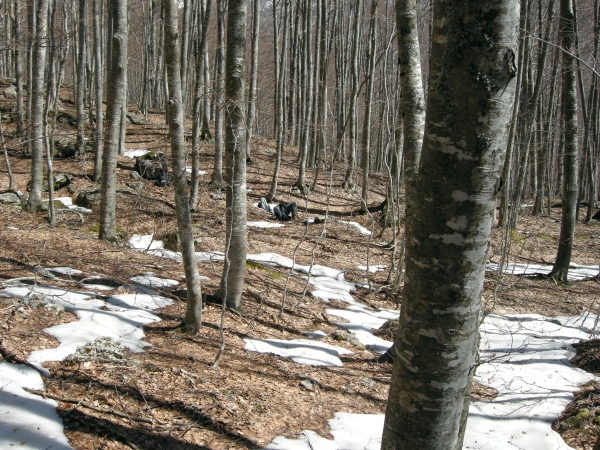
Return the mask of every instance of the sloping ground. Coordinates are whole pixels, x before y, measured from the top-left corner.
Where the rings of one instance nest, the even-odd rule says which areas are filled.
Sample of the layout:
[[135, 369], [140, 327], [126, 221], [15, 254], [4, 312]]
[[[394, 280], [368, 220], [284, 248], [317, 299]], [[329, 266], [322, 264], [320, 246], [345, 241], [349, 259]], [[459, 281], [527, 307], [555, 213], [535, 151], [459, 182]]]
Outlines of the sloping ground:
[[[59, 399], [58, 406], [70, 444], [76, 449], [109, 448], [248, 448], [269, 445], [278, 435], [296, 440], [304, 429], [330, 440], [335, 436], [328, 421], [338, 413], [383, 414], [391, 372], [390, 365], [376, 363], [378, 353], [327, 336], [319, 341], [354, 353], [337, 355], [343, 366], [304, 366], [278, 356], [246, 351], [247, 339], [290, 341], [307, 338], [305, 332], [333, 333], [345, 319], [330, 310], [353, 312], [349, 303], [333, 297], [327, 304], [313, 294], [317, 286], [308, 285], [309, 296], [302, 295], [308, 283], [303, 274], [285, 269], [254, 262], [248, 264], [243, 313], [225, 312], [225, 352], [216, 369], [211, 368], [220, 344], [219, 326], [221, 311], [217, 305], [205, 306], [205, 324], [195, 338], [179, 334], [176, 330], [185, 309], [177, 288], [156, 290], [174, 303], [156, 311], [158, 321], [144, 326], [145, 341], [153, 346], [130, 356], [127, 362], [52, 362], [43, 364], [52, 376], [44, 380], [47, 393]], [[135, 162], [129, 158], [119, 158], [119, 189], [129, 192], [118, 197], [118, 223], [123, 237], [116, 246], [96, 240], [97, 204], [81, 223], [78, 215], [66, 213], [52, 230], [41, 215], [31, 215], [9, 205], [0, 205], [0, 280], [35, 276], [38, 269], [65, 265], [83, 271], [70, 276], [60, 275], [61, 281], [37, 278], [38, 283], [52, 283], [64, 289], [87, 290], [82, 279], [98, 276], [117, 280], [122, 286], [96, 293], [95, 299], [137, 293], [126, 286], [129, 278], [152, 271], [160, 278], [182, 281], [183, 270], [177, 261], [138, 252], [125, 245], [133, 234], [156, 236], [160, 241], [175, 229], [172, 188], [143, 181], [141, 192], [128, 187]], [[390, 266], [391, 252], [381, 247], [392, 238], [389, 229], [379, 238], [380, 227], [368, 218], [351, 215], [359, 206], [357, 195], [341, 190], [342, 169], [331, 178], [322, 171], [316, 191], [307, 199], [290, 190], [296, 174], [294, 149], [286, 147], [282, 171], [280, 201], [297, 201], [301, 220], [278, 228], [249, 228], [249, 254], [275, 252], [308, 267], [314, 255], [315, 263], [338, 270], [349, 283], [366, 283], [367, 247], [370, 243], [369, 267]], [[497, 314], [539, 313], [548, 316], [573, 316], [596, 309], [600, 293], [599, 281], [587, 280], [558, 286], [544, 279], [510, 276], [499, 279], [492, 272], [485, 277], [484, 308]], [[59, 343], [43, 329], [77, 320], [69, 311], [57, 316], [47, 309], [18, 304], [15, 296], [3, 299], [0, 321], [2, 359], [26, 363], [31, 352], [56, 348]], [[525, 210], [519, 230], [513, 234], [509, 263], [551, 264], [555, 254], [559, 229], [560, 209], [553, 209], [551, 217], [532, 218]], [[224, 197], [207, 188], [212, 168], [211, 144], [204, 144], [201, 157], [201, 197], [198, 211], [193, 217], [200, 240], [197, 250], [204, 253], [224, 250]], [[249, 221], [275, 223], [265, 212], [253, 206], [268, 189], [274, 157], [273, 142], [256, 138], [253, 151], [256, 164], [248, 168]], [[402, 296], [386, 297], [387, 269], [369, 274], [375, 290], [358, 288], [351, 297], [375, 310], [397, 310]], [[578, 224], [573, 260], [581, 265], [597, 266], [600, 253], [600, 226]], [[169, 153], [160, 116], [154, 118], [153, 125], [130, 127], [128, 148], [145, 148]], [[55, 160], [55, 171], [73, 175], [73, 182], [55, 195], [75, 198], [79, 191], [94, 184], [85, 177], [91, 172], [91, 160]], [[199, 264], [206, 292], [212, 293], [218, 284], [223, 266], [218, 260], [207, 259]], [[30, 161], [10, 154], [17, 187], [25, 193]], [[371, 203], [380, 203], [385, 188], [383, 175], [374, 174]], [[302, 225], [304, 219], [324, 214], [328, 207], [332, 218], [323, 233], [323, 224]], [[494, 229], [489, 259], [499, 263], [500, 231]], [[375, 231], [373, 239], [347, 221]], [[0, 190], [8, 186], [5, 174], [0, 173]], [[283, 316], [279, 316], [287, 284]]]

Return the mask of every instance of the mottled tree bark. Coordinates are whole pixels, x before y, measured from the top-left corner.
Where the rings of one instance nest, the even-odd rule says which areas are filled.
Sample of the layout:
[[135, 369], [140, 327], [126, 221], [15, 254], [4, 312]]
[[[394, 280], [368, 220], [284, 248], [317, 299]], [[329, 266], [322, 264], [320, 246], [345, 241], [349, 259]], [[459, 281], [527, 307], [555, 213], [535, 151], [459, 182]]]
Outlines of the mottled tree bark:
[[127, 0], [111, 0], [109, 6], [109, 20], [112, 24], [112, 33], [108, 34], [107, 38], [111, 45], [109, 64], [111, 65], [108, 72], [107, 85], [106, 120], [106, 136], [104, 142], [101, 190], [99, 239], [116, 241], [116, 165], [119, 146], [121, 127], [121, 118], [126, 90], [128, 33], [127, 20]]
[[382, 443], [382, 449], [423, 449], [458, 450], [463, 446], [459, 437], [466, 395], [469, 391], [473, 373], [486, 254], [508, 133], [507, 125], [511, 115], [514, 96], [516, 34], [520, 3], [515, 0], [449, 0], [435, 2], [425, 135], [412, 212], [408, 219], [406, 243], [406, 278], [399, 331], [396, 335], [394, 366]]
[[215, 296], [226, 301], [227, 306], [236, 309], [240, 307], [246, 264], [247, 243], [246, 178], [246, 153], [245, 148], [246, 136], [244, 112], [246, 35], [247, 9], [248, 0], [228, 0], [227, 45], [225, 72], [226, 170], [225, 178], [226, 184], [226, 243], [224, 268], [219, 288]]
[[193, 334], [197, 333], [202, 321], [202, 307], [201, 284], [195, 254], [192, 222], [188, 202], [186, 171], [186, 151], [184, 138], [185, 132], [180, 67], [179, 36], [177, 15], [178, 9], [176, 0], [164, 0], [165, 12], [164, 33], [165, 31], [164, 48], [165, 62], [167, 70], [170, 97], [168, 102], [169, 110], [169, 132], [171, 144], [172, 158], [173, 181], [175, 192], [175, 198], [177, 222], [177, 229], [181, 247], [182, 259], [185, 274], [187, 293], [187, 307], [184, 319], [184, 324], [188, 331]]
[[576, 218], [575, 218], [578, 184], [578, 129], [575, 60], [573, 56], [574, 42], [574, 28], [573, 5], [572, 0], [560, 0], [560, 12], [561, 20], [560, 25], [561, 45], [569, 54], [562, 52], [563, 65], [562, 70], [562, 90], [564, 133], [563, 173], [562, 206], [561, 231], [559, 237], [559, 244], [555, 263], [549, 276], [566, 283], [571, 259]]
[[94, 180], [97, 182], [101, 180], [102, 162], [103, 138], [104, 132], [103, 127], [104, 121], [102, 109], [103, 99], [103, 81], [102, 48], [101, 41], [102, 37], [100, 27], [100, 0], [93, 0], [93, 8], [94, 16], [93, 23], [94, 45], [94, 54], [96, 69], [94, 74], [95, 78], [96, 120], [95, 137], [95, 151]]
[[257, 80], [258, 72], [258, 56], [260, 20], [260, 0], [253, 0], [253, 22], [251, 42], [251, 60], [250, 87], [248, 95], [247, 129], [246, 144], [246, 155], [247, 163], [252, 164], [251, 151], [251, 140], [256, 113]]
[[43, 112], [45, 83], [46, 45], [48, 4], [48, 0], [38, 0], [35, 27], [35, 38], [32, 62], [32, 80], [28, 93], [31, 97], [31, 156], [32, 160], [31, 167], [31, 183], [29, 197], [25, 208], [31, 212], [37, 212], [41, 208], [42, 202], [43, 178], [43, 155], [44, 151], [43, 124]]
[[84, 124], [85, 117], [84, 112], [85, 81], [86, 47], [87, 25], [88, 8], [87, 5], [87, 0], [79, 0], [78, 42], [78, 59], [76, 73], [76, 113], [77, 139], [76, 146], [78, 155], [83, 155], [85, 143]]
[[223, 184], [223, 173], [222, 169], [223, 151], [224, 144], [223, 139], [223, 131], [225, 86], [225, 39], [224, 35], [225, 21], [225, 6], [226, 0], [217, 0], [217, 47], [215, 60], [216, 70], [216, 77], [215, 84], [216, 88], [215, 109], [215, 150], [213, 170], [211, 177], [211, 186], [217, 189], [221, 189]]

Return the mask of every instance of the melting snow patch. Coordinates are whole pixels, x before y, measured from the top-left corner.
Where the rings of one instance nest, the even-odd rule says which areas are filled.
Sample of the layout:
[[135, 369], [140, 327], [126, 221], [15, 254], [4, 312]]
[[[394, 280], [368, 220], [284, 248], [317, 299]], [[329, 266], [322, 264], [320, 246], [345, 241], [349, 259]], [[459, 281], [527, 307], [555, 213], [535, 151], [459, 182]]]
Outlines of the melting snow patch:
[[148, 154], [150, 151], [146, 149], [132, 149], [124, 152], [123, 156], [130, 158], [134, 158]]
[[314, 366], [336, 366], [341, 367], [342, 363], [338, 356], [346, 354], [352, 354], [353, 352], [344, 348], [334, 346], [324, 343], [300, 339], [287, 341], [286, 340], [270, 339], [261, 340], [248, 338], [243, 338], [246, 343], [245, 349], [251, 351], [263, 353], [272, 353], [283, 357], [292, 359], [296, 363]]
[[[591, 380], [594, 376], [572, 366], [569, 361], [575, 354], [570, 344], [589, 337], [589, 331], [593, 329], [596, 316], [584, 314], [570, 318], [561, 317], [551, 321], [545, 316], [531, 315], [488, 316], [480, 328], [482, 365], [478, 368], [475, 380], [498, 390], [498, 396], [492, 401], [471, 401], [464, 444], [465, 449], [483, 449], [512, 450], [528, 448], [569, 449], [560, 436], [551, 429], [552, 422], [556, 420], [568, 403], [574, 400], [573, 392], [581, 385]], [[304, 431], [297, 441], [278, 436], [267, 448], [281, 450], [329, 450], [379, 448], [383, 425], [384, 415], [358, 415], [336, 413], [336, 418], [329, 421], [334, 441], [328, 440], [311, 431]]]
[[70, 276], [83, 273], [81, 272], [83, 271], [67, 267], [53, 267], [49, 268], [46, 268], [46, 270], [55, 274]]
[[59, 201], [69, 209], [77, 212], [89, 214], [93, 210], [86, 208], [75, 205], [73, 205], [72, 198], [70, 197], [60, 197], [53, 199]]
[[331, 433], [334, 437], [333, 441], [323, 438], [313, 431], [306, 430], [301, 433], [300, 439], [293, 440], [280, 436], [265, 448], [271, 450], [379, 450], [381, 446], [381, 437], [383, 432], [384, 416], [372, 414], [355, 414], [338, 412], [329, 422]]
[[[504, 273], [511, 275], [548, 275], [554, 267], [536, 264], [525, 264], [513, 263], [505, 265]], [[585, 266], [572, 263], [569, 268], [568, 279], [572, 281], [578, 281], [597, 276], [600, 274], [600, 266]], [[499, 265], [494, 263], [488, 263], [485, 268], [490, 271], [499, 271]]]
[[320, 330], [316, 330], [312, 332], [308, 331], [302, 333], [310, 339], [320, 339], [328, 335], [324, 332]]
[[370, 273], [375, 273], [386, 269], [389, 267], [386, 265], [379, 264], [377, 265], [371, 265], [368, 267], [365, 265], [357, 265], [358, 269], [360, 270], [367, 271], [367, 268]]
[[43, 382], [39, 373], [30, 367], [11, 364], [3, 360], [0, 364], [0, 438], [1, 446], [5, 448], [16, 448], [37, 450], [50, 448], [54, 450], [64, 450], [72, 448], [63, 432], [63, 424], [55, 409], [58, 403], [27, 392], [22, 387], [39, 390], [44, 390]]
[[283, 227], [284, 225], [280, 223], [271, 222], [263, 221], [254, 221], [252, 222], [247, 222], [247, 226], [251, 227], [266, 228], [276, 228]]
[[54, 337], [61, 343], [58, 347], [32, 352], [28, 358], [29, 362], [48, 377], [49, 371], [41, 366], [45, 361], [59, 361], [76, 352], [77, 348], [101, 337], [109, 337], [120, 343], [134, 352], [140, 352], [149, 344], [142, 341], [144, 337], [143, 326], [161, 320], [152, 310], [172, 304], [171, 300], [162, 297], [145, 294], [127, 294], [110, 297], [106, 301], [95, 298], [95, 294], [84, 292], [69, 291], [51, 286], [46, 285], [30, 286], [10, 286], [3, 290], [2, 294], [17, 297], [24, 297], [33, 292], [44, 294], [49, 304], [57, 304], [74, 313], [81, 320], [62, 324], [43, 330]]
[[137, 276], [131, 278], [130, 281], [137, 283], [144, 286], [151, 287], [169, 288], [169, 287], [178, 285], [180, 283], [175, 280], [156, 277], [153, 272], [150, 272]]
[[[203, 170], [198, 170], [198, 175], [202, 176], [207, 174], [207, 172]], [[186, 172], [191, 174], [192, 172], [192, 168], [191, 166], [187, 166], [186, 168]]]
[[346, 221], [340, 221], [342, 220], [338, 221], [343, 224], [345, 224], [357, 228], [360, 233], [364, 235], [371, 235], [371, 231], [356, 222]]

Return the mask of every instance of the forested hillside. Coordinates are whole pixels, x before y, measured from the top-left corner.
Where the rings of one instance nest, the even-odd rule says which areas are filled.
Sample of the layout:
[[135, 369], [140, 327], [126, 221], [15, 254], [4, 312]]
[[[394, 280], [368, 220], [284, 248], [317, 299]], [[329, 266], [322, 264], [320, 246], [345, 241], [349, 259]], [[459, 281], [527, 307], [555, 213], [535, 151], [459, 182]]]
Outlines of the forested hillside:
[[0, 3], [0, 187], [0, 381], [1, 443], [29, 448], [342, 448], [593, 448], [598, 432], [597, 310], [600, 299], [599, 86], [600, 7], [597, 0], [380, 1], [240, 0], [18, 0]]

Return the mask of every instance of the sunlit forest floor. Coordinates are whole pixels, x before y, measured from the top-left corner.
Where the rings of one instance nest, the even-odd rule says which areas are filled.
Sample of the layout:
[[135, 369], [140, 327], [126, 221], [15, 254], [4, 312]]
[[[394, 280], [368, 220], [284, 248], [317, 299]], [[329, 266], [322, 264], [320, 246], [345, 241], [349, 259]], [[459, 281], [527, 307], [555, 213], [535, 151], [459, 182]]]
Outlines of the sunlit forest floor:
[[[127, 364], [53, 362], [45, 365], [52, 373], [45, 381], [47, 391], [57, 398], [67, 437], [75, 449], [224, 449], [261, 448], [280, 435], [293, 438], [308, 428], [330, 438], [328, 422], [336, 412], [384, 413], [392, 365], [376, 362], [379, 355], [346, 342], [325, 338], [324, 342], [351, 350], [353, 354], [341, 357], [344, 367], [317, 367], [300, 365], [278, 356], [245, 351], [243, 337], [289, 339], [304, 338], [303, 332], [321, 330], [328, 334], [339, 329], [324, 310], [333, 307], [343, 309], [349, 305], [334, 299], [328, 304], [310, 295], [303, 296], [307, 280], [296, 272], [248, 263], [242, 312], [225, 311], [225, 351], [216, 370], [212, 366], [221, 343], [219, 332], [221, 306], [205, 304], [204, 325], [194, 338], [177, 332], [186, 307], [177, 288], [161, 293], [176, 302], [158, 311], [161, 321], [145, 327], [147, 352], [132, 354]], [[118, 189], [129, 192], [117, 197], [117, 215], [120, 237], [116, 244], [97, 241], [98, 204], [93, 205], [91, 215], [60, 214], [54, 228], [49, 226], [44, 213], [29, 214], [13, 206], [0, 204], [0, 281], [20, 277], [33, 277], [37, 268], [68, 266], [83, 271], [69, 281], [100, 274], [123, 282], [138, 274], [152, 272], [157, 276], [183, 282], [182, 264], [135, 251], [126, 244], [133, 234], [152, 235], [161, 241], [176, 229], [172, 186], [159, 187], [147, 180], [139, 191], [129, 187], [135, 159], [118, 157]], [[291, 189], [297, 177], [296, 149], [286, 145], [277, 199], [282, 202], [297, 201], [300, 218], [280, 228], [248, 228], [248, 253], [274, 252], [306, 265], [316, 263], [344, 271], [348, 282], [368, 283], [367, 274], [358, 265], [383, 265], [390, 268], [392, 251], [383, 247], [393, 238], [390, 228], [383, 232], [377, 216], [358, 216], [359, 194], [341, 189], [345, 168], [339, 163], [332, 174], [321, 169], [315, 191], [306, 197]], [[586, 311], [597, 312], [600, 300], [600, 281], [593, 279], [561, 285], [547, 279], [505, 276], [487, 272], [483, 296], [484, 311], [498, 313], [536, 313], [551, 316], [571, 316]], [[24, 362], [32, 351], [57, 346], [56, 340], [42, 331], [49, 326], [76, 320], [70, 312], [57, 316], [45, 310], [26, 308], [22, 311], [9, 308], [0, 310], [1, 358], [14, 362]], [[553, 207], [550, 213], [534, 217], [524, 207], [517, 230], [510, 234], [509, 262], [553, 264], [560, 230], [560, 207]], [[200, 201], [192, 221], [200, 239], [197, 251], [223, 251], [225, 246], [225, 195], [208, 188], [213, 164], [213, 142], [202, 143], [200, 169], [208, 173], [200, 177]], [[275, 142], [255, 136], [252, 146], [253, 163], [247, 170], [248, 221], [275, 221], [255, 205], [269, 190], [275, 158]], [[170, 152], [163, 115], [150, 115], [151, 125], [128, 125], [126, 148]], [[71, 184], [55, 193], [55, 197], [76, 197], [81, 190], [92, 186], [93, 154], [80, 159], [55, 159], [53, 172], [71, 175]], [[388, 295], [388, 269], [370, 274], [373, 289], [357, 288], [352, 297], [374, 308], [401, 309], [402, 293]], [[600, 264], [600, 223], [577, 224], [572, 262], [584, 265]], [[8, 152], [17, 190], [26, 193], [31, 161], [15, 150]], [[203, 291], [210, 294], [217, 289], [222, 271], [221, 262], [199, 263], [200, 274], [211, 279], [203, 283]], [[565, 433], [566, 443], [577, 448], [590, 448], [595, 440], [595, 427], [586, 427], [586, 433]], [[385, 174], [372, 174], [369, 204], [378, 205], [385, 199]], [[503, 231], [493, 228], [489, 256], [490, 261], [499, 263]], [[303, 224], [305, 219], [324, 215], [328, 209], [331, 220], [325, 224]], [[341, 221], [354, 221], [374, 232], [372, 237]], [[6, 169], [2, 163], [0, 192], [9, 187]], [[305, 379], [319, 381], [311, 391], [300, 382]], [[14, 124], [4, 123], [5, 132], [9, 137]], [[475, 393], [485, 399], [484, 386]], [[307, 181], [312, 182], [315, 171], [309, 171]], [[74, 134], [73, 128], [63, 128], [61, 132]]]

